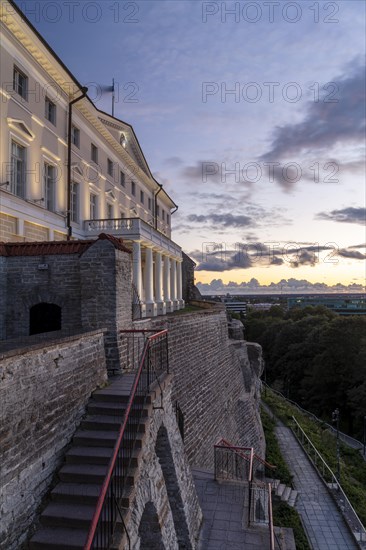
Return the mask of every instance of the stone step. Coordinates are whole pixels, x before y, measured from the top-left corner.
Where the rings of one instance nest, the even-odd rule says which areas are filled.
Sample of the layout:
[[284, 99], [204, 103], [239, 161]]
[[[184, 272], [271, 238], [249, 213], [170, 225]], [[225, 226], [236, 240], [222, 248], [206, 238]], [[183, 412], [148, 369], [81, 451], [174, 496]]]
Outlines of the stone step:
[[100, 484], [104, 481], [107, 471], [107, 465], [91, 464], [72, 464], [66, 463], [59, 471], [58, 476], [62, 482], [79, 483], [91, 483]]
[[[123, 403], [104, 401], [96, 401], [91, 399], [87, 407], [88, 414], [97, 415], [117, 416], [123, 418], [127, 407], [127, 403]], [[141, 414], [141, 410], [132, 409], [129, 415], [136, 416]], [[147, 408], [143, 409], [142, 413], [145, 417], [148, 414]]]
[[[117, 433], [113, 431], [91, 430], [83, 430], [79, 429], [75, 434], [73, 438], [73, 444], [77, 446], [100, 447], [114, 447], [117, 437]], [[141, 448], [143, 436], [144, 435], [142, 430], [136, 434], [136, 439], [135, 444], [136, 448]], [[127, 434], [129, 433], [127, 430]]]
[[291, 487], [288, 487], [286, 486], [281, 496], [281, 500], [285, 502], [287, 502], [290, 496], [292, 490]]
[[99, 496], [103, 484], [89, 483], [75, 483], [59, 482], [51, 492], [51, 498], [55, 501], [65, 501], [70, 502], [70, 499], [76, 503], [95, 505], [99, 497]]
[[298, 491], [294, 490], [292, 490], [289, 497], [288, 502], [287, 502], [289, 506], [294, 507], [295, 505], [298, 494]]
[[282, 495], [286, 487], [286, 485], [281, 483], [277, 486], [276, 493], [276, 495], [280, 497], [282, 497]]
[[[95, 506], [98, 500], [102, 486], [102, 484], [71, 483], [70, 483], [60, 482], [51, 492], [52, 501], [65, 502], [70, 502], [86, 504]], [[120, 505], [122, 509], [124, 508], [128, 509], [130, 505], [132, 497], [134, 493], [134, 487], [131, 485], [127, 485], [124, 489]]]
[[[97, 402], [113, 402], [123, 404], [127, 404], [130, 398], [130, 392], [131, 388], [127, 389], [122, 391], [123, 390], [107, 389], [99, 390], [93, 393], [93, 400]], [[151, 396], [135, 396], [135, 403], [142, 403], [151, 404]]]
[[41, 514], [41, 521], [42, 525], [49, 526], [60, 527], [58, 526], [86, 529], [86, 531], [89, 527], [95, 511], [95, 506], [86, 504], [76, 503], [51, 501], [50, 503]]
[[[107, 465], [81, 464], [65, 464], [60, 470], [58, 475], [62, 482], [71, 483], [99, 484], [103, 483], [108, 467]], [[126, 478], [126, 484], [130, 485], [134, 483], [134, 476], [135, 470], [132, 466], [129, 474]]]
[[79, 446], [75, 446], [70, 449], [66, 454], [66, 463], [72, 463], [95, 464], [108, 464], [113, 452], [113, 447], [95, 447]]
[[[88, 415], [81, 423], [80, 429], [90, 430], [94, 430], [111, 431], [118, 432], [122, 424], [123, 418], [119, 417], [102, 415]], [[138, 426], [138, 431], [143, 433], [145, 430], [144, 422], [146, 419], [146, 417], [140, 419], [132, 417], [129, 420], [129, 425], [134, 425]]]
[[83, 549], [86, 541], [88, 531], [81, 529], [73, 529], [61, 527], [46, 527], [36, 532], [32, 538], [29, 545], [30, 550], [76, 550]]

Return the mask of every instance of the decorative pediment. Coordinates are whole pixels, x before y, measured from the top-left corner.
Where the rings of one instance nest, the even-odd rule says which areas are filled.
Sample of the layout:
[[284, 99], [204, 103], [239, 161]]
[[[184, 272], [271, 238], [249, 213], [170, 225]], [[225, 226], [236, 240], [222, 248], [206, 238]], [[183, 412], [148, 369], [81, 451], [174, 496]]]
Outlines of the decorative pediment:
[[77, 163], [72, 163], [71, 167], [73, 172], [82, 176], [83, 176], [83, 171], [79, 164]]
[[19, 119], [16, 119], [8, 117], [7, 120], [9, 127], [10, 127], [14, 130], [18, 131], [22, 136], [27, 138], [29, 140], [33, 140], [35, 137], [35, 135], [25, 122]]
[[116, 200], [116, 196], [114, 194], [112, 190], [107, 190], [105, 194], [111, 199], [114, 201]]

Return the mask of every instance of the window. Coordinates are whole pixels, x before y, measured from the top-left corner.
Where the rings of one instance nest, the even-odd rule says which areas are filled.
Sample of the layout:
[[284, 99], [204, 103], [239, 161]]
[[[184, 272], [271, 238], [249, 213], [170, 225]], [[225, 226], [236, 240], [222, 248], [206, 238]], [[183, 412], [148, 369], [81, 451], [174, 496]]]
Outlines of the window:
[[56, 105], [47, 97], [46, 96], [45, 103], [45, 115], [46, 119], [50, 121], [53, 125], [56, 125]]
[[134, 197], [136, 194], [136, 185], [134, 181], [131, 181], [131, 192]]
[[113, 209], [113, 205], [109, 203], [107, 203], [107, 219], [114, 219]]
[[148, 208], [151, 212], [152, 208], [152, 202], [151, 198], [148, 198]]
[[71, 192], [70, 217], [72, 222], [78, 223], [79, 221], [79, 184], [76, 182], [72, 182], [71, 185]]
[[25, 189], [26, 167], [26, 148], [20, 145], [16, 142], [12, 140], [11, 153], [11, 167], [10, 190], [15, 195], [25, 198]]
[[92, 220], [97, 218], [97, 195], [91, 193], [90, 196], [90, 219]]
[[143, 205], [144, 203], [144, 192], [142, 191], [140, 191], [140, 201]]
[[92, 142], [91, 144], [91, 159], [96, 165], [98, 162], [98, 149]]
[[15, 66], [14, 65], [13, 76], [13, 87], [14, 91], [20, 95], [23, 99], [27, 100], [28, 92], [28, 77], [21, 71]]
[[159, 207], [157, 204], [156, 209], [156, 216], [159, 216]]
[[77, 127], [73, 126], [72, 127], [71, 134], [71, 138], [72, 144], [79, 148], [80, 148], [80, 131]]
[[113, 176], [113, 164], [112, 160], [108, 158], [107, 161], [107, 169], [108, 175]]
[[170, 218], [169, 214], [168, 213], [166, 217], [167, 218], [166, 221], [169, 226]]
[[56, 173], [56, 167], [50, 164], [46, 163], [44, 165], [44, 204], [47, 209], [51, 211], [55, 211], [55, 195]]
[[120, 211], [120, 217], [121, 219], [125, 218], [125, 213], [122, 211]]
[[120, 171], [120, 185], [123, 187], [125, 187], [125, 173], [122, 171]]
[[162, 210], [162, 220], [165, 221], [165, 212], [166, 211]]

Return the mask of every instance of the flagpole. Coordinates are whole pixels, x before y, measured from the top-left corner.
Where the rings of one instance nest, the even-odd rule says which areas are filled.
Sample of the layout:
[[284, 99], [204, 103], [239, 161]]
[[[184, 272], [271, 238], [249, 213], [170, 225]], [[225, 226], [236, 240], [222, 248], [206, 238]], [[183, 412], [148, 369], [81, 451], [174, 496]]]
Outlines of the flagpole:
[[114, 118], [115, 102], [115, 82], [113, 77], [112, 82], [112, 115]]

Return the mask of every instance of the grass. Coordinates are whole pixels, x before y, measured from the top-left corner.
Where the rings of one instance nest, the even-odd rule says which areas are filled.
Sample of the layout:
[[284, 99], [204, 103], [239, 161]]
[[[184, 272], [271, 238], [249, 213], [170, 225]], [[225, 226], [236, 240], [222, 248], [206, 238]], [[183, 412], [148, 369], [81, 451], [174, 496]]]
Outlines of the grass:
[[276, 470], [274, 471], [270, 469], [266, 470], [266, 474], [269, 478], [274, 476], [279, 479], [285, 484], [291, 486], [293, 477], [281, 453], [277, 439], [274, 432], [275, 423], [266, 412], [262, 408], [261, 413], [262, 424], [264, 431], [266, 443], [266, 461], [276, 466]]
[[[266, 393], [262, 393], [262, 398], [267, 404], [278, 418], [280, 418], [286, 425], [291, 426], [292, 420], [292, 416], [294, 416], [325, 461], [335, 473], [337, 467], [336, 460], [336, 439], [325, 424], [319, 423], [308, 417], [288, 402], [267, 388]], [[341, 443], [340, 446], [340, 461], [341, 485], [343, 489], [363, 524], [366, 525], [366, 463], [360, 454], [360, 452]]]
[[[274, 476], [288, 486], [292, 485], [292, 481], [293, 477], [281, 453], [280, 448], [274, 430], [276, 424], [262, 408], [261, 412], [261, 416], [266, 442], [266, 461], [276, 466], [275, 473], [271, 470], [266, 471], [266, 475], [270, 477]], [[274, 525], [281, 527], [292, 528], [293, 530], [297, 550], [311, 550], [299, 516], [296, 510], [283, 502], [273, 499], [273, 511]]]
[[274, 501], [273, 504], [273, 511], [274, 525], [293, 529], [294, 537], [295, 538], [296, 550], [311, 550], [299, 516], [296, 510], [284, 502]]

